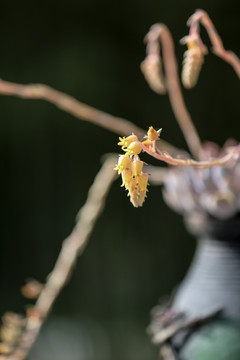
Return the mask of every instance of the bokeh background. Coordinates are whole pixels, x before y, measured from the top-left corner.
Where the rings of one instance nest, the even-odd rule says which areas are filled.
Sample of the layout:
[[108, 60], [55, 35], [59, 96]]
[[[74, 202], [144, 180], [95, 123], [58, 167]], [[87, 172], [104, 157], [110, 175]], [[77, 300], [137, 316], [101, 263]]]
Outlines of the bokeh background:
[[[22, 83], [44, 83], [70, 94], [83, 102], [115, 115], [129, 119], [145, 129], [150, 125], [163, 128], [162, 138], [186, 150], [185, 142], [173, 115], [167, 96], [160, 97], [152, 92], [144, 81], [139, 66], [145, 55], [143, 39], [150, 26], [159, 21], [166, 23], [173, 34], [179, 66], [185, 49], [178, 42], [187, 32], [186, 19], [199, 7], [208, 11], [224, 41], [225, 46], [240, 55], [239, 32], [239, 1], [204, 0], [200, 2], [187, 0], [112, 1], [106, 0], [70, 1], [7, 2], [1, 3], [0, 40], [0, 76], [6, 80]], [[163, 202], [160, 187], [151, 187], [143, 208], [133, 209], [118, 180], [110, 190], [105, 209], [94, 230], [88, 246], [76, 265], [72, 278], [60, 296], [29, 359], [42, 360], [128, 360], [157, 359], [157, 349], [152, 346], [146, 333], [150, 309], [165, 295], [169, 296], [182, 279], [191, 261], [196, 242], [186, 231], [181, 217], [170, 210]], [[105, 153], [117, 151], [117, 135], [75, 118], [42, 101], [25, 100], [0, 96], [1, 214], [0, 239], [0, 313], [10, 310], [22, 313], [29, 302], [20, 294], [20, 288], [29, 276], [44, 281], [54, 265], [63, 239], [71, 232], [78, 209], [84, 204], [88, 190], [100, 165], [100, 159]], [[191, 91], [184, 91], [187, 104], [202, 139], [214, 141], [222, 145], [229, 136], [239, 139], [239, 83], [232, 69], [210, 53], [207, 57], [197, 87]], [[209, 42], [203, 30], [204, 41]]]

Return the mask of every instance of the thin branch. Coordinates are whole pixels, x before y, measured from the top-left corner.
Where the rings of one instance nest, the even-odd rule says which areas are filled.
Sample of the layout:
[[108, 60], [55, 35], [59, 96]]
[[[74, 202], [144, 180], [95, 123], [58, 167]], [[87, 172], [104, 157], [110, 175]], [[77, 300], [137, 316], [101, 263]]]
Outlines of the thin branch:
[[170, 165], [187, 166], [192, 166], [200, 168], [206, 168], [218, 165], [223, 165], [232, 160], [236, 160], [239, 158], [240, 150], [240, 145], [233, 147], [226, 148], [226, 155], [220, 158], [215, 158], [205, 161], [196, 161], [192, 159], [190, 159], [174, 158], [167, 153], [166, 152], [162, 152], [156, 148], [156, 152], [153, 151], [143, 144], [140, 145], [142, 145], [142, 149], [146, 152], [151, 156]]
[[174, 113], [176, 118], [183, 133], [190, 150], [197, 160], [199, 158], [201, 151], [201, 142], [193, 122], [184, 102], [179, 79], [177, 66], [174, 49], [174, 45], [172, 37], [167, 27], [163, 24], [154, 24], [151, 28], [146, 37], [147, 45], [147, 58], [156, 56], [160, 57], [159, 50], [159, 40], [163, 48], [162, 49], [163, 59], [166, 77], [166, 86]]
[[[133, 133], [141, 138], [145, 135], [145, 131], [129, 121], [109, 114], [82, 103], [76, 99], [62, 92], [56, 90], [44, 84], [32, 84], [24, 85], [10, 82], [0, 79], [0, 94], [20, 97], [26, 99], [41, 99], [53, 104], [62, 110], [82, 120], [86, 120], [120, 135], [126, 136]], [[165, 141], [161, 140], [159, 145], [167, 151], [174, 153], [181, 153], [181, 150], [178, 149]]]
[[116, 160], [116, 156], [110, 156], [104, 163], [96, 177], [89, 191], [87, 201], [80, 211], [77, 217], [77, 223], [71, 234], [64, 241], [56, 263], [48, 278], [46, 283], [41, 292], [34, 307], [27, 313], [27, 320], [25, 329], [15, 350], [10, 356], [5, 358], [9, 360], [24, 360], [28, 354], [32, 347], [45, 320], [49, 314], [56, 299], [71, 275], [75, 261], [82, 252], [86, 245], [96, 222], [101, 213], [104, 206], [105, 200], [112, 183], [116, 179], [116, 174], [113, 170]]
[[240, 78], [240, 60], [235, 53], [225, 50], [223, 43], [213, 23], [208, 15], [205, 11], [199, 9], [190, 17], [187, 24], [190, 28], [190, 36], [199, 36], [199, 24], [202, 24], [205, 28], [207, 32], [213, 47], [212, 50], [215, 54], [231, 65], [239, 78]]

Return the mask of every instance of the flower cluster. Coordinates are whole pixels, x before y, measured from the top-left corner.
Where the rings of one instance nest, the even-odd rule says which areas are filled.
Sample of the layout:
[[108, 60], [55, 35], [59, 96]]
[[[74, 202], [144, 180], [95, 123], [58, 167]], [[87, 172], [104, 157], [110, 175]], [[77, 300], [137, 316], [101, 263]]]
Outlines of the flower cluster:
[[143, 146], [144, 147], [148, 148], [151, 152], [155, 153], [155, 143], [159, 136], [161, 130], [156, 131], [153, 127], [150, 127], [147, 134], [145, 140], [141, 142], [136, 135], [133, 134], [127, 137], [119, 138], [120, 142], [117, 144], [122, 147], [122, 150], [125, 151], [125, 155], [120, 155], [119, 158], [118, 163], [114, 169], [118, 171], [118, 174], [121, 174], [122, 178], [122, 184], [128, 191], [128, 196], [130, 196], [130, 200], [134, 207], [138, 207], [142, 206], [146, 196], [149, 175], [143, 172], [143, 162], [140, 160], [139, 155], [143, 150]]

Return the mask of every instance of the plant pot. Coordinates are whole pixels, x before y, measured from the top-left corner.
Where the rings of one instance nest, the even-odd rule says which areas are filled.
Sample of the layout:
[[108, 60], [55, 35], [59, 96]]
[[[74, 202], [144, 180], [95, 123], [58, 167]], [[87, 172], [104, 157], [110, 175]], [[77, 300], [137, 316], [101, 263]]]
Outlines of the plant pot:
[[[183, 360], [221, 360], [225, 359], [232, 360], [240, 360], [240, 221], [238, 217], [230, 220], [220, 220], [208, 219], [204, 221], [188, 218], [187, 222], [187, 226], [189, 230], [198, 236], [198, 242], [194, 258], [185, 278], [179, 287], [175, 295], [171, 306], [176, 313], [184, 313], [190, 325], [175, 334], [171, 339], [171, 343], [179, 358]], [[212, 314], [218, 314], [218, 316], [212, 316]], [[219, 309], [222, 313], [217, 313]]]

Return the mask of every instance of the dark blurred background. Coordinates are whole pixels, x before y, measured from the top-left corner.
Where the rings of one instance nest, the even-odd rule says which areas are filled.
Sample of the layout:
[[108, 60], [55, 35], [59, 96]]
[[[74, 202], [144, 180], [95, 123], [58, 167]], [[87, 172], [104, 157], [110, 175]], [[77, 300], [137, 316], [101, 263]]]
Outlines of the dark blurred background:
[[[115, 1], [104, 0], [74, 1], [64, 2], [5, 2], [1, 4], [0, 39], [0, 76], [6, 80], [22, 83], [45, 83], [101, 110], [129, 119], [145, 129], [150, 125], [163, 128], [162, 138], [186, 150], [185, 142], [173, 115], [167, 96], [160, 97], [151, 91], [142, 76], [139, 66], [145, 55], [143, 39], [150, 26], [159, 21], [167, 24], [175, 40], [177, 58], [180, 66], [185, 48], [178, 41], [187, 33], [186, 20], [199, 6], [209, 12], [227, 48], [240, 55], [239, 32], [239, 1], [204, 0], [200, 2], [187, 0]], [[164, 205], [160, 187], [151, 187], [143, 208], [134, 209], [118, 181], [112, 186], [105, 209], [94, 230], [88, 246], [76, 266], [71, 280], [60, 296], [30, 358], [37, 360], [72, 359], [87, 360], [128, 360], [157, 359], [157, 349], [152, 346], [145, 330], [149, 321], [149, 312], [162, 296], [169, 295], [182, 279], [191, 261], [196, 241], [186, 232], [181, 217]], [[100, 165], [101, 155], [118, 150], [117, 135], [75, 118], [42, 101], [20, 99], [0, 96], [1, 171], [0, 314], [8, 310], [23, 312], [28, 301], [20, 295], [20, 287], [30, 276], [44, 282], [55, 262], [63, 239], [71, 232], [78, 209], [84, 204], [88, 190]], [[187, 104], [202, 139], [214, 141], [222, 145], [226, 139], [233, 136], [239, 139], [239, 84], [233, 69], [211, 53], [207, 55], [197, 88], [184, 92]], [[209, 46], [209, 42], [203, 30], [203, 37]]]

